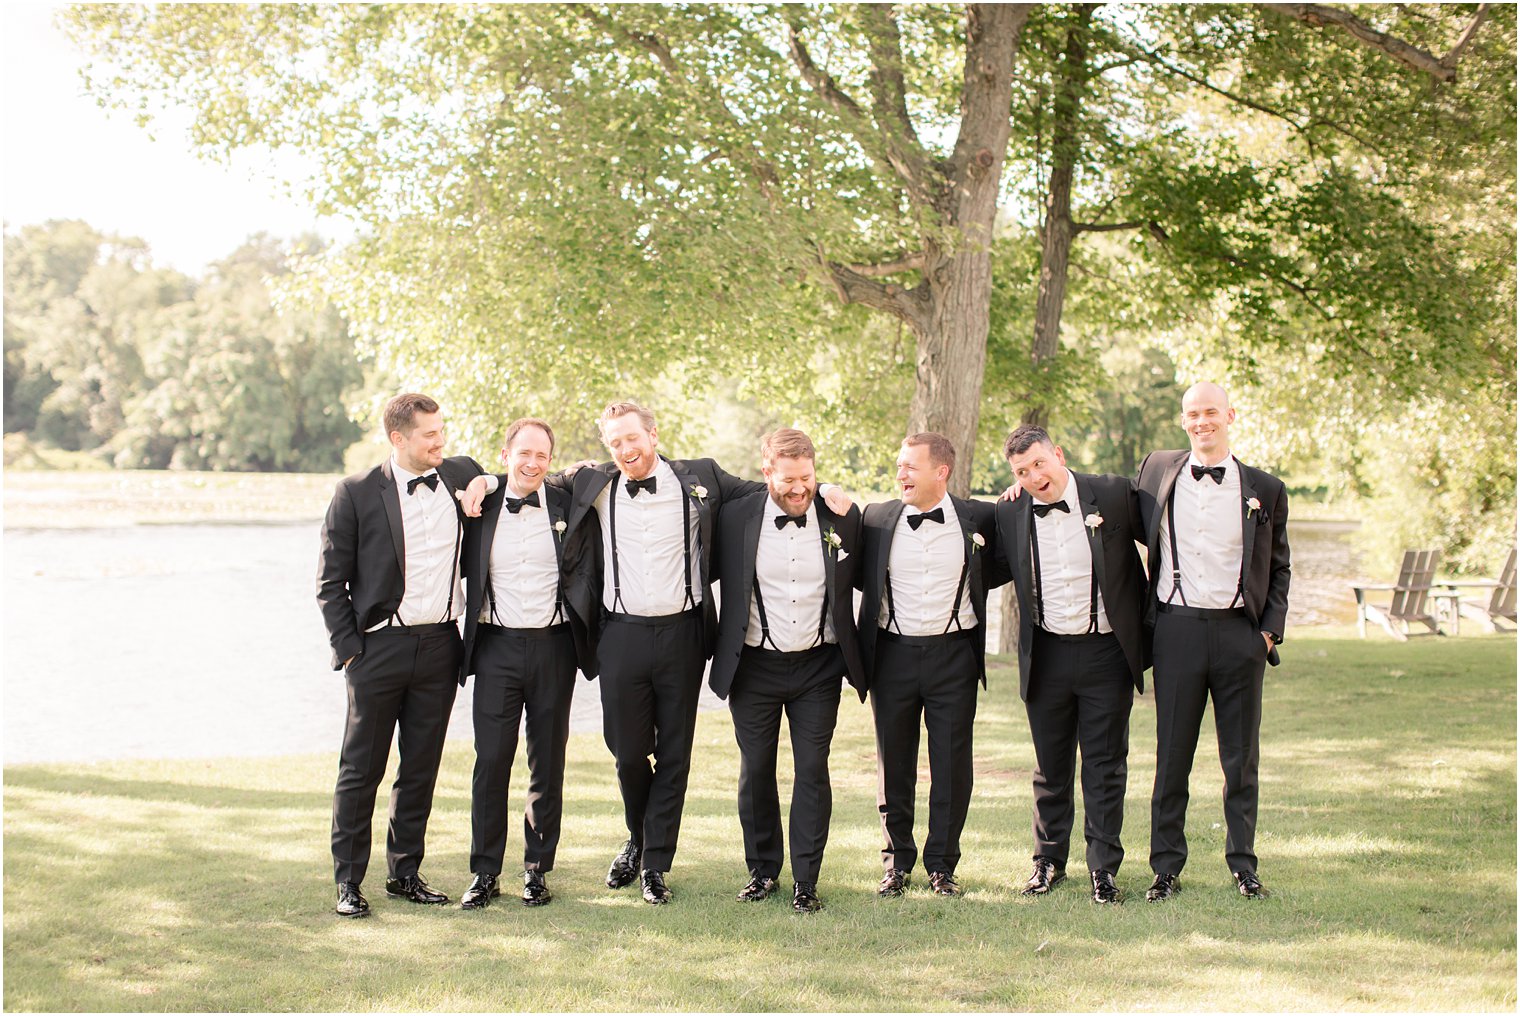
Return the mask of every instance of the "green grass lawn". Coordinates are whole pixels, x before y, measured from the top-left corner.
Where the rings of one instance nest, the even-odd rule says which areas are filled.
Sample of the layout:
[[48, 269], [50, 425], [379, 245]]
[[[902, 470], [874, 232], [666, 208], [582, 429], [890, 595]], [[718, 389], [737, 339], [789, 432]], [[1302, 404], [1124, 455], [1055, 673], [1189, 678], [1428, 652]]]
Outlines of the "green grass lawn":
[[[726, 713], [703, 714], [670, 907], [647, 907], [632, 889], [612, 893], [600, 881], [623, 836], [610, 758], [595, 734], [572, 738], [564, 835], [551, 906], [530, 911], [509, 898], [481, 912], [419, 907], [384, 898], [382, 793], [368, 921], [335, 918], [327, 831], [337, 752], [277, 759], [8, 767], [4, 774], [4, 1007], [9, 1010], [1182, 1010], [1514, 1009], [1516, 1000], [1516, 646], [1512, 636], [1395, 642], [1294, 637], [1267, 681], [1258, 852], [1271, 900], [1239, 899], [1223, 862], [1219, 775], [1208, 718], [1195, 772], [1183, 896], [1165, 904], [1145, 904], [1148, 804], [1154, 759], [1153, 702], [1142, 697], [1134, 710], [1122, 908], [1091, 906], [1078, 876], [1044, 900], [1024, 901], [1014, 888], [1029, 870], [1032, 753], [1011, 667], [995, 666], [977, 718], [977, 783], [959, 875], [968, 893], [956, 901], [930, 896], [919, 871], [906, 899], [880, 901], [874, 758], [868, 710], [847, 699], [833, 753], [835, 815], [820, 888], [826, 911], [794, 916], [783, 896], [751, 906], [731, 898], [746, 879], [734, 800], [738, 757]], [[470, 747], [451, 741], [438, 789], [424, 874], [456, 898], [468, 882]], [[515, 822], [508, 861], [521, 851]]]

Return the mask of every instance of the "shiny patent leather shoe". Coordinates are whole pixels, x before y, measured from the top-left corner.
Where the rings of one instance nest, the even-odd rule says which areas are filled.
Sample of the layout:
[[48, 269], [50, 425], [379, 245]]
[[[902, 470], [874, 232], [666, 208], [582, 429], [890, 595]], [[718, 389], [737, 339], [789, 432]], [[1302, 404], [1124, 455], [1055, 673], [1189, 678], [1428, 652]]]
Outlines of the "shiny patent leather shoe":
[[877, 892], [880, 897], [885, 898], [901, 897], [904, 893], [909, 882], [910, 873], [894, 868], [886, 871], [879, 885]]
[[1036, 856], [1032, 873], [1021, 888], [1021, 896], [1036, 896], [1048, 894], [1054, 887], [1066, 879], [1066, 873], [1064, 868], [1059, 867], [1053, 859], [1043, 856]]
[[370, 908], [368, 902], [362, 894], [358, 883], [350, 882], [343, 882], [337, 884], [337, 899], [335, 909], [336, 914], [343, 917], [354, 918], [367, 917], [370, 913]]
[[951, 873], [940, 871], [929, 872], [929, 879], [931, 891], [938, 895], [948, 897], [957, 897], [962, 895], [962, 890]]
[[386, 891], [388, 896], [405, 899], [418, 904], [439, 905], [449, 903], [449, 896], [431, 888], [418, 873], [400, 878], [387, 878]]
[[778, 885], [776, 879], [756, 876], [737, 894], [737, 900], [741, 902], [757, 902], [766, 899], [777, 891]]
[[461, 898], [461, 908], [466, 909], [476, 909], [486, 907], [492, 899], [500, 895], [500, 890], [497, 876], [489, 873], [476, 873], [471, 884]]
[[644, 870], [641, 874], [641, 890], [644, 901], [655, 906], [669, 903], [673, 896], [665, 881], [663, 872]]
[[1152, 902], [1164, 901], [1176, 896], [1181, 892], [1181, 888], [1178, 876], [1171, 874], [1157, 874], [1152, 884], [1147, 891], [1146, 896], [1147, 901]]
[[553, 897], [551, 892], [547, 888], [544, 875], [541, 871], [524, 871], [523, 879], [524, 884], [521, 896], [522, 903], [526, 906], [541, 906], [550, 902]]
[[1244, 897], [1250, 899], [1258, 899], [1265, 898], [1270, 894], [1261, 882], [1254, 871], [1248, 870], [1233, 873], [1234, 875], [1239, 893]]
[[1090, 874], [1092, 886], [1092, 902], [1103, 905], [1120, 903], [1120, 893], [1112, 873], [1104, 870], [1092, 870]]
[[817, 894], [815, 883], [799, 882], [794, 882], [794, 888], [792, 906], [794, 911], [800, 913], [814, 913], [823, 909], [823, 905]]
[[642, 856], [642, 845], [630, 837], [613, 860], [606, 876], [606, 885], [612, 889], [621, 889], [631, 884], [638, 879]]

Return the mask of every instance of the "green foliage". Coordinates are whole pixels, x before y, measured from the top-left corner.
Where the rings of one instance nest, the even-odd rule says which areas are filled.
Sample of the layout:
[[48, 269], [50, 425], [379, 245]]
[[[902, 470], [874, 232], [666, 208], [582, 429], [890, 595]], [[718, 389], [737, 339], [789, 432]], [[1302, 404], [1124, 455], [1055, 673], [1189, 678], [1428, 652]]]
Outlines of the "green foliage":
[[219, 264], [198, 284], [174, 271], [153, 267], [145, 244], [101, 235], [78, 221], [25, 227], [5, 238], [6, 426], [43, 444], [71, 450], [93, 450], [122, 467], [198, 469], [332, 471], [341, 467], [343, 451], [358, 435], [343, 402], [362, 379], [344, 321], [330, 305], [275, 305], [270, 280], [286, 272], [285, 256], [273, 240], [258, 237]]

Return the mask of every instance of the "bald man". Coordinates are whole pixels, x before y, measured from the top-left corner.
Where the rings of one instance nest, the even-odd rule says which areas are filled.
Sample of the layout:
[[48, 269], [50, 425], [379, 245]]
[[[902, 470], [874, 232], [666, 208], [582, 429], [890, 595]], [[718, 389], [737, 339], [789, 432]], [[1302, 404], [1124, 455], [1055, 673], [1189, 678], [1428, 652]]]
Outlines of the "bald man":
[[1259, 734], [1265, 665], [1279, 663], [1276, 646], [1283, 641], [1290, 575], [1286, 493], [1281, 480], [1242, 463], [1229, 452], [1229, 429], [1237, 417], [1223, 388], [1208, 382], [1196, 384], [1184, 393], [1180, 422], [1189, 438], [1190, 450], [1152, 452], [1142, 463], [1137, 480], [1142, 524], [1148, 540], [1151, 595], [1148, 599], [1148, 621], [1153, 623], [1153, 684], [1157, 713], [1157, 767], [1152, 802], [1151, 865], [1156, 876], [1146, 896], [1152, 902], [1169, 899], [1180, 891], [1179, 877], [1188, 857], [1184, 830], [1191, 771], [1206, 702], [1212, 699], [1220, 759], [1224, 774], [1225, 854], [1239, 894], [1247, 898], [1265, 897], [1254, 850], [1258, 797]]

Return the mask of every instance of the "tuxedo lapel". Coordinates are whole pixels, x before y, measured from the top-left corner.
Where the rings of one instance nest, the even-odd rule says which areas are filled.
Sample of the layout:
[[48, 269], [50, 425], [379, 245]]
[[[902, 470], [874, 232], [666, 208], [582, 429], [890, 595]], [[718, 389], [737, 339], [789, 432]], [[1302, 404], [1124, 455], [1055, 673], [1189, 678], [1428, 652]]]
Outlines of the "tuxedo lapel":
[[[483, 507], [479, 522], [481, 529], [480, 549], [476, 561], [476, 571], [483, 583], [487, 576], [490, 557], [495, 533], [507, 493], [504, 486], [496, 492], [498, 496], [487, 499], [487, 505]], [[488, 503], [494, 500], [494, 504]]]
[[825, 591], [827, 603], [832, 606], [836, 601], [836, 578], [837, 562], [825, 535], [832, 529], [837, 532], [837, 517], [835, 517], [818, 498], [815, 502], [821, 550], [823, 557], [825, 573]]
[[1240, 569], [1240, 588], [1243, 593], [1248, 575], [1249, 565], [1253, 558], [1255, 531], [1257, 527], [1257, 520], [1249, 508], [1248, 502], [1257, 495], [1250, 478], [1248, 468], [1236, 458], [1236, 462], [1240, 480], [1241, 500], [1240, 507], [1242, 530], [1242, 557]]
[[392, 471], [391, 461], [387, 459], [381, 465], [380, 497], [385, 513], [399, 571], [403, 577], [406, 571], [405, 554], [404, 529], [399, 498], [399, 489]]
[[1078, 500], [1081, 507], [1084, 527], [1088, 538], [1092, 562], [1091, 566], [1099, 591], [1106, 590], [1106, 575], [1101, 526], [1086, 526], [1086, 518], [1091, 515], [1101, 515], [1098, 509], [1096, 490], [1073, 474], [1077, 487]]
[[1148, 546], [1151, 559], [1156, 561], [1159, 567], [1160, 533], [1162, 517], [1168, 511], [1172, 493], [1178, 477], [1188, 460], [1188, 451], [1178, 452], [1178, 459], [1164, 472], [1162, 482], [1157, 492], [1157, 507], [1148, 536]]
[[708, 497], [697, 498], [693, 492], [694, 488], [702, 485], [697, 477], [688, 470], [687, 463], [681, 460], [667, 460], [680, 484], [679, 492], [683, 498], [689, 498], [694, 502], [697, 510], [699, 525], [699, 547], [701, 554], [703, 576], [706, 577], [706, 563], [709, 559], [712, 542], [712, 514], [709, 508]]
[[619, 472], [615, 464], [608, 463], [593, 467], [587, 467], [591, 472], [591, 482], [584, 486], [584, 497], [579, 500], [572, 500], [569, 522], [570, 528], [578, 528], [585, 516], [592, 508], [602, 490]]
[[978, 548], [972, 540], [973, 534], [977, 533], [969, 504], [953, 495], [951, 499], [956, 511], [962, 536], [962, 545], [963, 560], [969, 576], [969, 594], [971, 595], [974, 611], [979, 620], [984, 622], [985, 604], [983, 585], [982, 568], [973, 559]]
[[[563, 531], [558, 525], [562, 523], [568, 526], [564, 505], [551, 496], [548, 488], [544, 487], [540, 490], [544, 501], [544, 506], [549, 516], [552, 539], [555, 549], [557, 562], [563, 563]], [[486, 535], [489, 541], [490, 530]], [[494, 530], [494, 521], [491, 528]]]
[[741, 591], [733, 591], [734, 595], [742, 595], [747, 603], [752, 599], [757, 569], [758, 543], [762, 524], [767, 513], [766, 506], [769, 502], [768, 497], [756, 498], [756, 504], [745, 520], [745, 525], [742, 536], [743, 540], [741, 582]]
[[1008, 561], [1019, 602], [1021, 619], [1028, 618], [1032, 625], [1032, 574], [1033, 564], [1030, 541], [1033, 518], [1032, 512], [1033, 498], [1024, 492], [1013, 504], [1012, 537], [1012, 546]]
[[886, 586], [892, 544], [900, 518], [904, 509], [904, 503], [899, 499], [890, 503], [885, 515], [883, 537], [879, 544], [875, 571], [877, 585], [876, 594], [879, 602], [884, 593]]

